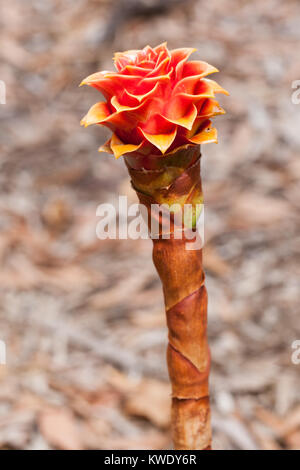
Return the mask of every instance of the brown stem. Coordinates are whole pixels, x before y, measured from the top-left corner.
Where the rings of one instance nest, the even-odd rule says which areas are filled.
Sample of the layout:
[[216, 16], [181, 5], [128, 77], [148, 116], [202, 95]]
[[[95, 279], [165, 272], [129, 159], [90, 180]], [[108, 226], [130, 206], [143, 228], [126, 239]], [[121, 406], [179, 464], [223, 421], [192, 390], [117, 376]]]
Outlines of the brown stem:
[[205, 449], [210, 447], [211, 440], [208, 379], [209, 377], [210, 359], [206, 334], [207, 310], [207, 297], [202, 268], [202, 261], [201, 250], [187, 251], [185, 247], [186, 240], [154, 240], [153, 259], [163, 285], [166, 309], [167, 322], [169, 330], [169, 343], [167, 351], [167, 357], [169, 373], [172, 386], [172, 431], [175, 449]]
[[[171, 212], [159, 214], [159, 237], [153, 240], [153, 261], [161, 280], [163, 287], [167, 321], [169, 332], [169, 342], [167, 352], [168, 369], [172, 387], [172, 432], [175, 449], [194, 450], [211, 449], [211, 434], [208, 378], [209, 380], [210, 358], [206, 334], [207, 318], [207, 295], [204, 283], [205, 278], [202, 266], [202, 248], [187, 249], [187, 244], [196, 242], [197, 236], [191, 229], [181, 231], [182, 238], [175, 236], [182, 228], [178, 226], [178, 220], [172, 219], [171, 227], [166, 230], [165, 219]], [[182, 206], [188, 203], [194, 208], [202, 198], [200, 171], [200, 151], [198, 147], [179, 151], [167, 158], [148, 157], [132, 157], [126, 161], [133, 184], [141, 203], [145, 205], [151, 215], [151, 204], [160, 204], [166, 201], [170, 205], [178, 202]], [[149, 229], [152, 219], [148, 216]], [[163, 238], [165, 234], [169, 234], [169, 238]], [[194, 211], [194, 223], [197, 218]]]

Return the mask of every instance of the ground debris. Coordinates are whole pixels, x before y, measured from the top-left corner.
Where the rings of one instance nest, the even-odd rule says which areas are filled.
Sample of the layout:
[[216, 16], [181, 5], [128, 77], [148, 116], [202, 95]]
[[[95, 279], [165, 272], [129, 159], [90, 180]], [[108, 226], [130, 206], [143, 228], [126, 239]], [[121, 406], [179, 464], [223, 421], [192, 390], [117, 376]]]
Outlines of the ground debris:
[[[97, 70], [110, 69], [113, 51], [159, 44], [166, 40], [171, 48], [190, 46], [198, 48], [198, 57], [213, 64], [222, 71], [218, 80], [232, 94], [221, 101], [228, 114], [218, 121], [219, 145], [203, 147], [206, 245], [204, 255], [209, 302], [209, 338], [212, 356], [212, 377], [211, 382], [215, 447], [230, 449], [300, 449], [299, 366], [292, 363], [292, 342], [300, 339], [299, 308], [299, 129], [300, 107], [291, 103], [292, 81], [299, 80], [299, 2], [240, 2], [233, 0], [190, 1], [186, 8], [178, 1], [160, 2], [124, 2], [141, 5], [141, 14], [128, 14], [116, 29], [109, 21], [117, 4], [106, 0], [71, 2], [60, 0], [10, 0], [1, 11], [1, 48], [0, 77], [7, 85], [7, 104], [0, 106], [1, 171], [0, 176], [0, 339], [6, 341], [8, 364], [0, 367], [0, 449], [166, 449], [172, 447], [168, 430], [170, 397], [165, 358], [167, 335], [161, 287], [151, 260], [151, 242], [147, 240], [100, 240], [96, 239], [97, 205], [115, 200], [116, 194], [130, 194], [131, 202], [136, 200], [123, 164], [106, 155], [99, 155], [96, 150], [109, 134], [102, 129], [80, 129], [79, 121], [91, 104], [102, 97], [77, 86], [84, 77]], [[150, 18], [144, 15], [145, 8], [154, 9]]]

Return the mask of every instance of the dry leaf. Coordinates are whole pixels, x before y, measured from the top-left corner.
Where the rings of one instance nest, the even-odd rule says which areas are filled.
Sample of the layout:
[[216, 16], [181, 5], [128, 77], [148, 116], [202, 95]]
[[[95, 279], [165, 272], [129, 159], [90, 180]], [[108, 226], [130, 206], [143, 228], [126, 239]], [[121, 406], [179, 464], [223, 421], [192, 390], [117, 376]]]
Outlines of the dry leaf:
[[167, 428], [170, 422], [170, 406], [171, 402], [170, 393], [170, 387], [168, 384], [152, 380], [144, 380], [140, 385], [136, 387], [135, 391], [130, 394], [125, 404], [125, 411], [130, 415], [146, 418], [156, 426], [160, 428]]
[[164, 433], [162, 433], [155, 431], [151, 431], [149, 432], [140, 434], [140, 435], [135, 436], [117, 437], [119, 436], [112, 437], [107, 439], [105, 438], [101, 440], [101, 449], [132, 450], [158, 450], [168, 448], [171, 444], [170, 439], [171, 438]]
[[247, 229], [265, 227], [271, 227], [275, 224], [281, 223], [291, 216], [291, 208], [289, 204], [283, 200], [270, 197], [249, 192], [241, 194], [238, 196], [232, 207], [230, 215], [230, 223], [234, 228]]
[[62, 199], [56, 199], [47, 201], [42, 211], [42, 219], [45, 224], [50, 231], [54, 233], [62, 232], [66, 230], [70, 225], [72, 221], [72, 213], [70, 205]]
[[40, 430], [46, 440], [54, 449], [69, 450], [81, 450], [82, 446], [75, 419], [72, 413], [67, 408], [49, 408], [51, 407], [45, 409], [39, 414], [38, 423]]
[[204, 268], [208, 270], [217, 275], [223, 276], [227, 275], [230, 271], [230, 265], [224, 260], [221, 257], [214, 246], [211, 244], [205, 244], [203, 251], [203, 258]]

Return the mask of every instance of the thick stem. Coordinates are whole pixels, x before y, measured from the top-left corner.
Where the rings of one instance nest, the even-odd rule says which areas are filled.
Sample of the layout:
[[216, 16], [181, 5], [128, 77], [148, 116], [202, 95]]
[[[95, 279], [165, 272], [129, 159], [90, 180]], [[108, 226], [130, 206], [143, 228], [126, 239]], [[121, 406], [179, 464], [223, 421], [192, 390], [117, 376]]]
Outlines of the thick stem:
[[153, 240], [153, 260], [163, 285], [169, 334], [169, 342], [167, 352], [168, 369], [172, 385], [172, 431], [175, 449], [208, 449], [211, 444], [210, 416], [208, 383], [210, 364], [210, 359], [206, 333], [207, 313], [207, 297], [202, 268], [202, 261], [201, 250], [188, 251], [185, 246], [186, 240], [177, 240], [172, 238], [168, 240]]
[[[150, 230], [153, 217], [157, 217], [159, 221], [159, 236], [153, 239], [153, 261], [161, 280], [163, 287], [169, 336], [167, 355], [169, 374], [172, 386], [172, 432], [175, 449], [190, 450], [198, 450], [211, 449], [211, 434], [208, 378], [209, 380], [210, 358], [206, 334], [207, 318], [207, 296], [202, 265], [202, 251], [197, 234], [191, 228], [187, 230], [180, 225], [173, 215], [171, 225], [165, 224], [166, 218], [170, 218], [170, 211], [165, 209], [159, 215], [151, 213], [151, 205], [167, 203], [167, 208], [176, 203], [183, 207], [189, 203], [192, 207], [190, 222], [194, 227], [198, 216], [196, 205], [202, 202], [202, 194], [200, 172], [200, 151], [198, 147], [181, 150], [167, 157], [146, 156], [133, 156], [126, 160], [133, 186], [137, 192], [140, 202], [148, 208], [148, 222]], [[188, 248], [194, 242], [198, 242], [198, 247]]]

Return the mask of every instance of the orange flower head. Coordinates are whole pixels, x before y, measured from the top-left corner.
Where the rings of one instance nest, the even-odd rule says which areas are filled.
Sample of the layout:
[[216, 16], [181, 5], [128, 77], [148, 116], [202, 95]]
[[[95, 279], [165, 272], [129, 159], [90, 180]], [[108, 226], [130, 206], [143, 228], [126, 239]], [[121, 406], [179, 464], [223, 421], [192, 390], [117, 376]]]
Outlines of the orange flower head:
[[196, 145], [217, 141], [217, 130], [211, 127], [210, 118], [225, 112], [219, 105], [215, 97], [216, 93], [229, 94], [213, 80], [206, 78], [209, 74], [219, 71], [204, 61], [188, 61], [189, 56], [196, 50], [191, 48], [182, 48], [169, 51], [165, 42], [164, 43], [154, 48], [147, 46], [141, 50], [132, 50], [115, 54], [114, 61], [116, 72], [102, 71], [89, 76], [80, 83], [89, 85], [100, 91], [106, 100], [93, 105], [81, 122], [82, 125], [98, 124], [106, 126], [114, 132], [111, 139], [98, 150], [113, 153], [116, 158], [134, 152], [142, 154], [151, 153], [161, 155], [171, 152], [181, 146]]

